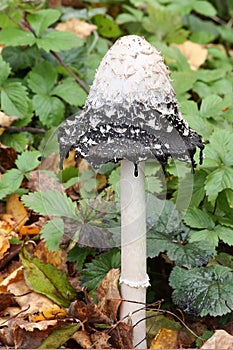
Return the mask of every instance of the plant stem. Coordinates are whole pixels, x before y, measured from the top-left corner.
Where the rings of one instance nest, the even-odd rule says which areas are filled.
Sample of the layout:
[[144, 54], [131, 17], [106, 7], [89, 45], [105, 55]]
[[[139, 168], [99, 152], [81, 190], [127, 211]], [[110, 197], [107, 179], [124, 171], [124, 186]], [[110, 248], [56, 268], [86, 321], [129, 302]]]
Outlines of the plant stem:
[[121, 191], [121, 280], [120, 278], [122, 299], [132, 300], [138, 303], [132, 303], [125, 301], [122, 302], [120, 318], [131, 317], [133, 325], [137, 324], [134, 328], [134, 347], [147, 349], [146, 340], [146, 329], [145, 312], [146, 294], [146, 288], [149, 284], [149, 280], [146, 271], [146, 218], [145, 187], [144, 163], [140, 163], [138, 167], [138, 176], [134, 177], [134, 164], [127, 160], [121, 160], [121, 177], [120, 181]]
[[23, 127], [11, 126], [1, 125], [0, 123], [0, 128], [6, 129], [11, 131], [18, 132], [29, 132], [33, 134], [41, 133], [45, 133], [46, 131], [47, 130], [38, 128], [30, 127]]

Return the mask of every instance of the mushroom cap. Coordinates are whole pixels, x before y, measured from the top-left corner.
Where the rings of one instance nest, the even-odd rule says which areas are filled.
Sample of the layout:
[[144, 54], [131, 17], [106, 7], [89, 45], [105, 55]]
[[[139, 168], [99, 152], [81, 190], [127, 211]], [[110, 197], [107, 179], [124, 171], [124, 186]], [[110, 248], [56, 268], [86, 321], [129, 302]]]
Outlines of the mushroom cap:
[[190, 161], [194, 165], [193, 157], [196, 151], [196, 147], [204, 148], [201, 137], [189, 127], [179, 111], [175, 93], [172, 87], [168, 70], [160, 53], [149, 43], [144, 38], [134, 35], [130, 35], [121, 38], [111, 47], [102, 60], [97, 71], [85, 105], [81, 113], [66, 121], [64, 125], [59, 128], [59, 139], [61, 158], [61, 165], [70, 148], [75, 148], [76, 154], [82, 156], [95, 168], [108, 161], [117, 161], [121, 159], [127, 159], [135, 163], [154, 157], [164, 165], [169, 157], [173, 157], [183, 161]]

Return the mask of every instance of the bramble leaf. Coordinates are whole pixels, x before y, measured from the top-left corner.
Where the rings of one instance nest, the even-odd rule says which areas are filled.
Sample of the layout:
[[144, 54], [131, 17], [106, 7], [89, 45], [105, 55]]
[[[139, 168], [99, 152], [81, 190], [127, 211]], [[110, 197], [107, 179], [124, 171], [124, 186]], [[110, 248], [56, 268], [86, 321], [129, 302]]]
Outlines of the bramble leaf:
[[87, 95], [85, 91], [71, 78], [66, 78], [68, 79], [63, 80], [60, 84], [53, 89], [52, 94], [52, 95], [56, 95], [58, 96], [71, 105], [76, 106], [83, 106], [85, 102]]
[[28, 82], [28, 84], [32, 91], [37, 94], [45, 94], [45, 95], [49, 94], [57, 80], [57, 73], [54, 67], [49, 62], [43, 61], [42, 61], [32, 69], [29, 75]]
[[40, 163], [41, 162], [37, 158], [41, 156], [41, 153], [38, 151], [26, 151], [24, 152], [18, 156], [16, 161], [15, 162], [16, 165], [20, 171], [24, 174], [36, 168]]
[[33, 97], [33, 103], [35, 111], [43, 125], [47, 126], [48, 127], [59, 125], [63, 118], [64, 117], [65, 107], [62, 101], [58, 98], [54, 96], [49, 96], [38, 94]]
[[186, 213], [184, 220], [185, 224], [193, 228], [206, 229], [213, 229], [215, 225], [214, 221], [213, 220], [209, 214], [202, 210], [197, 208], [190, 208]]
[[233, 245], [233, 232], [232, 228], [226, 226], [220, 225], [218, 225], [211, 230], [206, 229], [198, 231], [193, 231], [193, 232], [190, 238], [190, 242], [201, 241], [206, 241], [215, 246], [217, 246], [220, 240], [229, 245]]
[[47, 190], [43, 192], [37, 192], [22, 196], [22, 200], [25, 205], [29, 208], [43, 215], [53, 216], [60, 217], [76, 218], [76, 203], [72, 202], [72, 200], [65, 195], [56, 190], [54, 191]]
[[36, 43], [36, 39], [32, 33], [28, 31], [23, 30], [18, 28], [5, 28], [0, 31], [0, 43], [3, 44], [10, 46], [17, 46], [28, 45], [30, 46]]
[[40, 37], [41, 35], [47, 28], [58, 20], [60, 16], [60, 11], [59, 11], [55, 9], [43, 9], [31, 14], [27, 14], [27, 19], [30, 24], [34, 30], [37, 36]]
[[21, 171], [17, 169], [11, 169], [4, 173], [0, 181], [0, 199], [2, 199], [8, 195], [15, 192], [20, 186], [23, 180], [23, 175]]
[[81, 46], [83, 44], [83, 40], [77, 37], [76, 35], [69, 32], [62, 32], [55, 30], [53, 30], [45, 34], [40, 38], [36, 39], [36, 43], [38, 47], [48, 52], [50, 51], [54, 51], [58, 52], [62, 50], [68, 50], [77, 47]]
[[58, 251], [60, 242], [64, 233], [64, 223], [62, 219], [60, 218], [56, 218], [54, 219], [49, 221], [44, 225], [43, 226], [40, 232], [40, 237], [46, 241], [46, 245], [50, 251]]
[[5, 62], [0, 55], [0, 85], [2, 85], [6, 79], [7, 79], [11, 72], [11, 69], [9, 63]]
[[170, 275], [169, 282], [170, 286], [174, 289], [172, 296], [174, 303], [181, 307], [185, 312], [190, 313], [198, 314], [203, 317], [209, 314], [211, 316], [220, 316], [230, 312], [233, 307], [233, 297], [232, 293], [233, 285], [233, 274], [231, 268], [215, 265], [214, 266], [202, 267], [198, 267], [188, 270], [178, 267], [174, 268]]
[[16, 82], [9, 80], [7, 80], [3, 85], [1, 91], [1, 107], [7, 115], [9, 115], [16, 116], [20, 118], [24, 118], [26, 116], [31, 115], [31, 102], [29, 98], [28, 97], [28, 93], [26, 87], [21, 84], [20, 82]]

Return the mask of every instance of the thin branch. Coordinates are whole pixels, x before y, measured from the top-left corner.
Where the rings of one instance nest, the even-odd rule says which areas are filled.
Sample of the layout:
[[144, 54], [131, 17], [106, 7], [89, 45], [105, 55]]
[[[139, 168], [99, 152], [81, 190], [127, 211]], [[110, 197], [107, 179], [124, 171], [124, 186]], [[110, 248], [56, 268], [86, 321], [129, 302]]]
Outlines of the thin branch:
[[9, 126], [1, 125], [0, 123], [0, 128], [2, 128], [8, 130], [17, 132], [21, 132], [24, 131], [29, 132], [33, 134], [41, 133], [45, 133], [47, 131], [44, 129], [42, 129], [30, 127], [23, 127]]
[[57, 60], [66, 70], [75, 80], [82, 88], [87, 94], [89, 93], [89, 89], [79, 77], [69, 68], [61, 58], [55, 51], [51, 50], [50, 51], [50, 52]]

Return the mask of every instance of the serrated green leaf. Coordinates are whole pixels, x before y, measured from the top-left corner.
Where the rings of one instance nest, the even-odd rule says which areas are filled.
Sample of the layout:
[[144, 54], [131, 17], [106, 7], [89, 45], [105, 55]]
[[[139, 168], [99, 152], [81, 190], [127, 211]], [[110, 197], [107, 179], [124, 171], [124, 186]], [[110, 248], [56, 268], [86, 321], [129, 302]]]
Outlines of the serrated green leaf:
[[72, 78], [68, 78], [64, 80], [52, 90], [52, 95], [56, 95], [58, 96], [71, 105], [76, 106], [83, 106], [85, 102], [87, 95], [87, 94]]
[[190, 207], [194, 207], [194, 206], [198, 207], [201, 202], [204, 198], [205, 195], [204, 184], [206, 178], [206, 174], [205, 172], [200, 170], [196, 170], [194, 176], [194, 182], [191, 200], [190, 203]]
[[219, 115], [225, 106], [223, 100], [217, 95], [210, 95], [212, 96], [208, 96], [202, 100], [200, 111], [201, 116], [204, 117], [210, 117], [214, 118], [214, 116]]
[[51, 63], [44, 61], [42, 61], [32, 69], [29, 75], [28, 82], [28, 84], [32, 91], [37, 94], [45, 95], [49, 94], [57, 80], [57, 74], [56, 70], [52, 65]]
[[233, 165], [233, 155], [232, 151], [233, 147], [233, 135], [231, 131], [227, 130], [216, 130], [211, 136], [209, 140], [209, 144], [206, 145], [205, 150], [205, 154], [204, 165], [207, 167], [211, 167], [222, 168], [222, 170]]
[[41, 162], [37, 158], [41, 156], [41, 153], [38, 151], [26, 151], [24, 152], [18, 156], [16, 161], [15, 162], [16, 165], [20, 171], [24, 174], [36, 168], [40, 163]]
[[80, 247], [77, 245], [76, 245], [69, 251], [68, 256], [68, 261], [71, 262], [75, 262], [76, 264], [76, 269], [79, 271], [81, 271], [83, 267], [83, 265], [88, 255], [93, 254], [93, 249], [88, 247]]
[[14, 82], [10, 80], [7, 80], [2, 87], [1, 92], [1, 107], [7, 115], [11, 115], [16, 116], [20, 118], [23, 118], [29, 114], [31, 114], [31, 101], [29, 100], [27, 90], [25, 86], [24, 86], [19, 82]]
[[40, 94], [33, 96], [33, 103], [35, 111], [43, 125], [47, 126], [48, 127], [55, 126], [59, 125], [63, 118], [64, 118], [65, 108], [65, 107], [62, 101], [58, 98], [54, 96], [38, 95]]
[[177, 94], [178, 95], [180, 95], [184, 93], [193, 88], [194, 84], [196, 80], [196, 73], [193, 71], [187, 71], [185, 72], [172, 72], [171, 77], [173, 81], [172, 83], [173, 87]]
[[1, 56], [0, 57], [0, 85], [2, 85], [6, 79], [7, 79], [11, 72], [11, 69], [9, 64], [3, 60]]
[[11, 47], [5, 47], [2, 52], [2, 55], [5, 61], [8, 62], [14, 71], [15, 72], [17, 72], [24, 69], [33, 67], [35, 64], [36, 51], [36, 47], [35, 46], [31, 47], [20, 47], [22, 46], [15, 47], [9, 46]]
[[5, 173], [4, 173], [0, 181], [0, 199], [2, 199], [8, 195], [14, 193], [20, 186], [23, 180], [23, 175], [20, 170], [12, 168]]
[[111, 268], [120, 268], [120, 261], [121, 261], [119, 249], [115, 248], [110, 251], [111, 252], [103, 253], [98, 256], [94, 259], [93, 259], [91, 263], [86, 264], [86, 266], [81, 272], [81, 279], [83, 283], [89, 290], [93, 290], [97, 288], [99, 284]]
[[46, 245], [50, 251], [58, 251], [60, 242], [64, 233], [64, 223], [62, 219], [60, 218], [56, 218], [54, 219], [49, 221], [44, 225], [43, 226], [40, 232], [40, 237], [45, 240], [46, 244]]
[[62, 325], [57, 329], [55, 330], [44, 339], [38, 349], [52, 349], [50, 348], [58, 349], [66, 342], [71, 338], [74, 333], [80, 329], [81, 325], [81, 323], [76, 323], [78, 324], [66, 324]]
[[229, 245], [233, 245], [233, 229], [230, 227], [225, 226], [221, 225], [218, 225], [211, 230], [207, 230], [193, 231], [193, 232], [190, 238], [190, 242], [201, 241], [205, 240], [206, 241], [213, 245], [217, 246], [220, 240]]
[[112, 19], [101, 14], [96, 14], [92, 19], [94, 24], [98, 26], [98, 30], [99, 34], [106, 38], [114, 38], [119, 37], [122, 33], [119, 27], [116, 22]]
[[207, 1], [198, 1], [200, 0], [193, 2], [193, 9], [197, 12], [203, 15], [209, 17], [214, 16], [218, 13], [217, 12], [213, 5]]
[[222, 68], [216, 69], [199, 69], [197, 72], [197, 79], [207, 83], [214, 81], [215, 81], [224, 77], [226, 73], [226, 68], [225, 70], [223, 66]]
[[17, 28], [5, 28], [0, 31], [0, 43], [3, 44], [10, 46], [15, 46], [28, 45], [30, 46], [36, 43], [36, 39], [33, 34], [29, 31], [25, 31], [21, 29]]
[[36, 39], [36, 43], [38, 47], [48, 52], [52, 50], [58, 52], [62, 50], [67, 50], [72, 49], [72, 48], [81, 46], [83, 44], [83, 40], [77, 37], [76, 35], [69, 32], [64, 32], [53, 30], [48, 33], [47, 33], [40, 38]]
[[225, 189], [233, 189], [233, 167], [223, 167], [219, 169], [217, 169], [208, 175], [205, 182], [205, 188], [209, 201], [215, 201], [219, 193]]
[[172, 296], [174, 303], [181, 307], [185, 312], [198, 314], [202, 317], [207, 315], [214, 316], [220, 316], [230, 312], [233, 307], [233, 297], [232, 293], [233, 287], [233, 274], [230, 268], [214, 265], [216, 266], [202, 267], [188, 270], [178, 267], [174, 268], [170, 275], [169, 282], [170, 286], [174, 289]]
[[212, 229], [215, 227], [215, 223], [211, 216], [209, 214], [202, 210], [197, 208], [190, 208], [186, 213], [184, 219], [185, 224], [193, 228], [206, 229]]
[[20, 153], [24, 151], [28, 143], [28, 138], [22, 133], [11, 133], [9, 137], [9, 134], [4, 133], [1, 137], [1, 142], [6, 146], [14, 148], [16, 151], [16, 152]]
[[161, 180], [157, 177], [156, 177], [148, 176], [150, 177], [146, 177], [146, 191], [154, 194], [158, 194], [162, 192], [163, 188]]
[[60, 15], [60, 11], [59, 11], [55, 9], [43, 9], [31, 14], [27, 14], [27, 19], [30, 24], [38, 37], [40, 37], [43, 32], [52, 24], [56, 22], [59, 19]]
[[76, 292], [72, 286], [69, 283], [66, 275], [63, 271], [59, 270], [50, 264], [45, 264], [39, 259], [30, 254], [24, 246], [20, 254], [20, 258], [22, 263], [24, 267], [24, 275], [26, 283], [29, 287], [31, 289], [46, 296], [53, 301], [58, 304], [65, 307], [69, 306], [71, 301], [75, 300], [77, 296]]
[[27, 195], [22, 196], [22, 200], [25, 205], [29, 208], [43, 215], [59, 217], [65, 217], [75, 219], [76, 217], [76, 203], [71, 200], [70, 198], [56, 190], [54, 191], [47, 190], [47, 191], [31, 193]]

